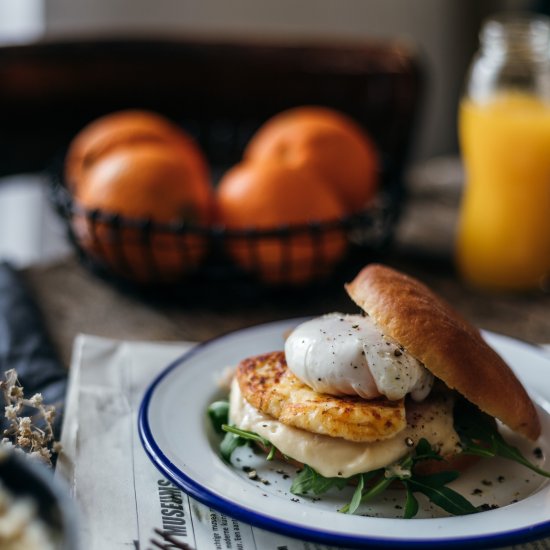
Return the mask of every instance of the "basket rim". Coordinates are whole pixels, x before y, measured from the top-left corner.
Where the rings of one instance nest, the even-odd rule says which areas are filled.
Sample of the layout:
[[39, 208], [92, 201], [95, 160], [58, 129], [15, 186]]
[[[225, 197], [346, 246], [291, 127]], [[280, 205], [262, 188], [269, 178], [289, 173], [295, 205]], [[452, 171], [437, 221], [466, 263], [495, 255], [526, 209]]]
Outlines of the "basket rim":
[[303, 234], [321, 233], [339, 230], [348, 230], [359, 226], [372, 225], [385, 220], [392, 215], [395, 207], [391, 192], [384, 189], [379, 189], [373, 201], [360, 211], [329, 220], [311, 220], [307, 222], [296, 224], [283, 224], [275, 227], [261, 228], [254, 226], [243, 228], [229, 228], [221, 223], [216, 221], [208, 225], [200, 225], [181, 220], [176, 220], [169, 222], [160, 222], [150, 217], [137, 218], [103, 210], [98, 208], [89, 208], [81, 205], [59, 177], [54, 177], [51, 188], [51, 197], [59, 213], [67, 220], [76, 215], [83, 216], [92, 223], [99, 223], [109, 225], [118, 229], [146, 230], [159, 233], [185, 233], [224, 238], [250, 238], [285, 237]]

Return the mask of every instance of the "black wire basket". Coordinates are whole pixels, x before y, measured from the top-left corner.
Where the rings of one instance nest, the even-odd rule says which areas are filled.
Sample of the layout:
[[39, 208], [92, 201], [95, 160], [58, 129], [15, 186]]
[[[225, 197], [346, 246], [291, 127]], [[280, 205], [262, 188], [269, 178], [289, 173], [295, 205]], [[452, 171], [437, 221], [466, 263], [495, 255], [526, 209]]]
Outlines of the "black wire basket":
[[[345, 113], [367, 130], [378, 147], [382, 160], [380, 190], [373, 204], [360, 213], [329, 223], [314, 223], [299, 227], [282, 227], [272, 230], [229, 231], [221, 227], [193, 227], [182, 223], [160, 224], [150, 220], [126, 219], [109, 212], [86, 210], [76, 203], [63, 179], [63, 159], [50, 172], [52, 200], [84, 265], [125, 288], [198, 300], [210, 299], [217, 289], [225, 302], [231, 296], [253, 296], [279, 288], [315, 289], [333, 280], [340, 284], [348, 274], [382, 254], [390, 245], [406, 194], [402, 179], [423, 87], [423, 71], [416, 51], [397, 42], [290, 44], [258, 42], [209, 42], [180, 39], [130, 39], [45, 42], [4, 51], [4, 76], [13, 86], [1, 92], [12, 94], [11, 109], [6, 109], [4, 149], [14, 168], [24, 163], [43, 167], [62, 150], [86, 124], [105, 114], [124, 109], [145, 109], [165, 115], [194, 137], [208, 159], [215, 181], [230, 167], [239, 162], [248, 140], [265, 121], [282, 110], [303, 105], [322, 105]], [[19, 74], [34, 74], [33, 67], [41, 67], [34, 81], [16, 78]]]
[[187, 293], [200, 293], [199, 288], [223, 290], [223, 294], [247, 287], [249, 291], [296, 288], [301, 290], [327, 284], [335, 274], [344, 272], [380, 256], [389, 247], [402, 204], [401, 185], [385, 186], [371, 206], [358, 213], [328, 222], [314, 222], [298, 226], [283, 226], [273, 229], [230, 230], [221, 226], [201, 227], [178, 222], [166, 224], [147, 219], [132, 219], [111, 213], [83, 208], [74, 198], [57, 171], [51, 178], [51, 198], [57, 211], [65, 222], [69, 238], [74, 245], [82, 262], [94, 272], [124, 286], [173, 293], [184, 288]]

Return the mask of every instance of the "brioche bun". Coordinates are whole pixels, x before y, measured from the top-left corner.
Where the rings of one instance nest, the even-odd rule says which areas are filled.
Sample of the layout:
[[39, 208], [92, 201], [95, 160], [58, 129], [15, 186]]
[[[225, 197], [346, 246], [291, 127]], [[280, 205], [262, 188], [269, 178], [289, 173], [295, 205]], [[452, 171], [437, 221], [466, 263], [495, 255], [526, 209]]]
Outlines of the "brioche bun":
[[386, 334], [400, 343], [436, 377], [443, 381], [448, 387], [458, 392], [482, 411], [498, 419], [516, 432], [532, 440], [537, 439], [541, 430], [538, 415], [532, 402], [525, 390], [508, 365], [483, 339], [479, 331], [466, 321], [448, 304], [416, 279], [382, 265], [370, 263], [345, 288], [352, 300], [379, 325]]

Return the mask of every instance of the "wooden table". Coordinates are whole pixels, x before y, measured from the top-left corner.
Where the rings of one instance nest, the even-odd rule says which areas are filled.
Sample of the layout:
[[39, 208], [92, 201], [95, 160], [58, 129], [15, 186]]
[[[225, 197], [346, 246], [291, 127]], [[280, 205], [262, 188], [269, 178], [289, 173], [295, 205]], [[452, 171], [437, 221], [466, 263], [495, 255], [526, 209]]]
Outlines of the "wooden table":
[[[217, 304], [181, 306], [177, 303], [151, 302], [121, 291], [86, 270], [75, 257], [70, 256], [54, 263], [27, 268], [22, 272], [41, 308], [53, 340], [65, 365], [69, 366], [73, 340], [79, 332], [121, 339], [168, 341], [186, 340], [200, 341], [246, 326], [278, 319], [335, 311], [356, 311], [356, 307], [347, 296], [342, 286], [336, 284], [333, 291], [302, 300], [264, 300], [227, 306], [222, 303]], [[550, 343], [550, 294], [541, 291], [522, 294], [493, 294], [470, 288], [457, 277], [452, 261], [452, 248], [459, 194], [456, 184], [434, 183], [422, 177], [411, 183], [411, 197], [398, 228], [395, 244], [382, 261], [420, 278], [448, 300], [467, 318], [480, 327], [536, 343]]]

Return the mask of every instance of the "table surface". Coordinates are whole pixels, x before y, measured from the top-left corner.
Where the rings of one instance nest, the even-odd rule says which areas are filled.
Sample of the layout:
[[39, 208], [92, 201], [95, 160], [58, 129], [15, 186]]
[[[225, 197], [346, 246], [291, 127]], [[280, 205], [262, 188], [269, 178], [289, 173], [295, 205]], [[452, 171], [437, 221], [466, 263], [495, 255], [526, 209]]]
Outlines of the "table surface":
[[[356, 307], [347, 296], [342, 285], [335, 285], [333, 291], [303, 300], [263, 300], [228, 306], [221, 304], [206, 304], [180, 305], [176, 302], [150, 301], [120, 290], [108, 282], [91, 273], [81, 265], [73, 254], [51, 263], [35, 265], [21, 270], [43, 313], [47, 327], [65, 365], [69, 365], [74, 338], [79, 332], [127, 340], [175, 341], [181, 340], [202, 341], [239, 328], [273, 320], [335, 311], [356, 311]], [[515, 337], [534, 343], [550, 343], [550, 294], [539, 291], [524, 293], [491, 293], [468, 287], [457, 275], [452, 260], [453, 241], [460, 193], [459, 183], [448, 176], [449, 170], [432, 166], [429, 178], [424, 172], [411, 178], [410, 197], [398, 226], [394, 244], [382, 260], [386, 263], [419, 278], [445, 298], [468, 319], [478, 327]]]

